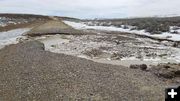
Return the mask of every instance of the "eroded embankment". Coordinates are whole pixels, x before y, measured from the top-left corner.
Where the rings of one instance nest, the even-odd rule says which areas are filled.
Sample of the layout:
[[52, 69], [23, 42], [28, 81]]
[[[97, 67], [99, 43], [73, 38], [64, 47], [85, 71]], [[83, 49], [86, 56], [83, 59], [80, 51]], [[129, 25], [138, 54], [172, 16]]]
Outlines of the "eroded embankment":
[[46, 35], [52, 35], [59, 34], [74, 35], [81, 35], [85, 33], [81, 30], [77, 30], [71, 27], [60, 20], [51, 20], [49, 21], [48, 21], [45, 23], [39, 26], [34, 28], [26, 34], [29, 36], [33, 36], [31, 37]]

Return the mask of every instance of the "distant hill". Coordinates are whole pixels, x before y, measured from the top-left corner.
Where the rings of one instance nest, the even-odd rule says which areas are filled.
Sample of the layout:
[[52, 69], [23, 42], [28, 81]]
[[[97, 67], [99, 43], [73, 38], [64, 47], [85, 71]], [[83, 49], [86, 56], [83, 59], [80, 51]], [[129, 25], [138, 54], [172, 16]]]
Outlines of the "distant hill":
[[[28, 14], [10, 14], [6, 13], [8, 14], [3, 13], [1, 14], [0, 12], [0, 17], [14, 18], [22, 18], [27, 19], [31, 18], [42, 19], [50, 19], [51, 16], [42, 15]], [[63, 17], [59, 16], [53, 16], [63, 20], [81, 20], [76, 18], [71, 17], [67, 17], [61, 16]]]
[[76, 21], [80, 21], [81, 19], [70, 17], [65, 17], [61, 16], [63, 17], [59, 16], [53, 16], [56, 17], [62, 20], [63, 20]]
[[27, 18], [25, 19], [32, 18], [44, 18], [48, 19], [49, 17], [48, 16], [40, 15], [26, 14], [6, 14], [2, 13], [4, 14], [0, 14], [0, 17], [4, 17], [13, 18]]
[[79, 19], [68, 17], [52, 16], [39, 15], [29, 14], [0, 14], [0, 32], [5, 31], [12, 30], [10, 29], [20, 28], [24, 27], [29, 26], [36, 23], [37, 26], [39, 24], [45, 22], [49, 20], [52, 20], [54, 18], [61, 20], [68, 20], [75, 21], [79, 21]]
[[[103, 26], [107, 26], [112, 25], [117, 27], [121, 27], [123, 25], [132, 26], [136, 26], [136, 29], [141, 30], [146, 30], [147, 32], [159, 34], [163, 32], [168, 32], [170, 31], [170, 27], [172, 26], [176, 26], [178, 29], [180, 26], [180, 16], [176, 16], [178, 17], [154, 17], [138, 18], [131, 18], [115, 19], [102, 19], [88, 20], [84, 20], [88, 22], [89, 21], [94, 22], [98, 23], [97, 22], [102, 25], [103, 23]], [[176, 33], [175, 31], [174, 33]]]

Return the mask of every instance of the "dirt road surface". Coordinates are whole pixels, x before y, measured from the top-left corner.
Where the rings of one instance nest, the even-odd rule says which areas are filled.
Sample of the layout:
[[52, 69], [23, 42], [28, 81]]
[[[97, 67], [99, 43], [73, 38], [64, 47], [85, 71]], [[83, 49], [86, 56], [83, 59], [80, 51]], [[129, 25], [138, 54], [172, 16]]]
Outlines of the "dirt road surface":
[[73, 29], [73, 28], [67, 25], [60, 20], [51, 20], [49, 21], [48, 21], [45, 23], [37, 27], [34, 27], [30, 32], [29, 31], [27, 35], [32, 36], [36, 36], [47, 35], [62, 34], [77, 34], [75, 35], [79, 34], [83, 34], [83, 31]]

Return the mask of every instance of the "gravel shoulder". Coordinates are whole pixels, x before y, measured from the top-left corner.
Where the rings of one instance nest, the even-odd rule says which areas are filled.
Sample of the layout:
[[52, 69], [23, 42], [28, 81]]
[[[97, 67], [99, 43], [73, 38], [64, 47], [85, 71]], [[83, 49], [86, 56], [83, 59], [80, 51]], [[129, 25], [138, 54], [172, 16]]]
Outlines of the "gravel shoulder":
[[42, 43], [35, 41], [29, 41], [31, 42], [20, 43], [15, 45], [11, 45], [4, 48], [0, 51], [0, 100], [3, 101], [46, 101], [75, 100], [85, 100], [110, 101], [108, 100], [115, 101], [164, 101], [164, 90], [167, 84], [155, 77], [153, 74], [139, 70], [130, 69], [126, 67], [103, 64], [84, 59], [66, 55], [62, 54], [58, 54], [45, 51]]

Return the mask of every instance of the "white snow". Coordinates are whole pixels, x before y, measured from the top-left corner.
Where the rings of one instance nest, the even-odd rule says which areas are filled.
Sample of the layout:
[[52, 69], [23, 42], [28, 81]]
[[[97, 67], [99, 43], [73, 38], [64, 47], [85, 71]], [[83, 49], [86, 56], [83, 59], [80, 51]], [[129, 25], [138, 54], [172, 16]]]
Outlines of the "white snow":
[[70, 26], [71, 26], [76, 29], [87, 29], [87, 27], [90, 27], [85, 24], [81, 23], [80, 23], [69, 21], [62, 21], [65, 23], [69, 25]]
[[8, 25], [2, 22], [0, 22], [0, 27], [4, 27]]
[[7, 20], [3, 17], [0, 17], [0, 27], [3, 27], [7, 25], [7, 24], [4, 23], [3, 20]]
[[10, 25], [14, 25], [24, 23], [29, 23], [27, 22], [32, 21], [35, 19], [30, 19], [18, 18], [20, 19], [16, 18], [12, 18], [4, 17], [0, 17], [0, 27], [4, 27]]
[[178, 33], [176, 34], [180, 34], [180, 27], [176, 26], [170, 26], [170, 28], [169, 28], [171, 33], [176, 32]]
[[0, 20], [6, 20], [6, 17], [0, 17]]
[[[153, 37], [161, 39], [166, 39], [174, 41], [180, 41], [180, 34], [174, 34], [167, 32], [160, 34], [149, 34], [151, 33], [144, 31], [146, 30], [133, 30], [120, 28], [113, 26], [89, 26], [85, 24], [80, 22], [65, 21], [63, 22], [71, 26], [76, 29], [92, 29], [101, 30], [112, 31], [116, 31], [123, 32], [132, 33], [140, 35], [144, 35], [146, 36]], [[180, 33], [180, 30], [178, 30], [179, 31]]]
[[20, 29], [16, 29], [5, 32], [0, 32], [0, 49], [7, 45], [19, 43], [18, 42], [17, 38], [23, 38], [22, 34], [23, 34], [31, 29], [29, 28], [24, 28]]
[[165, 33], [159, 34], [150, 35], [148, 36], [157, 37], [163, 39], [167, 39], [175, 41], [180, 41], [180, 34], [172, 34], [168, 32], [163, 32]]

